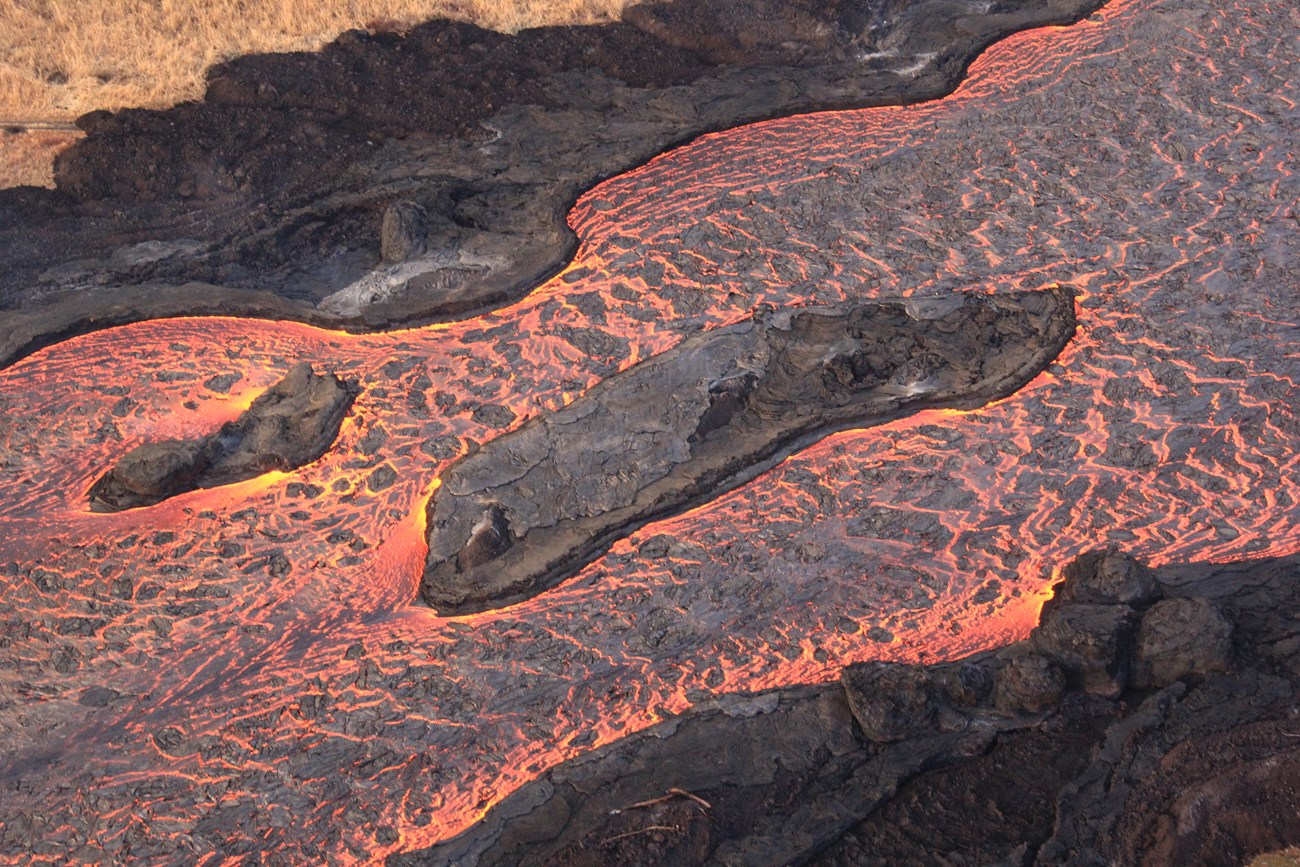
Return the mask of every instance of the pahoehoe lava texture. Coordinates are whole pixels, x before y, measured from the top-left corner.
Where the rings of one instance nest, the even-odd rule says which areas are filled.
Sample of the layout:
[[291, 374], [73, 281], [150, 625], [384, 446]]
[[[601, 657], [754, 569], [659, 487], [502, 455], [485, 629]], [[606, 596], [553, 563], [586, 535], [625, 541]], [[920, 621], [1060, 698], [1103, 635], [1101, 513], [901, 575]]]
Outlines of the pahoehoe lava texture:
[[602, 26], [541, 28], [510, 36], [438, 20], [405, 34], [352, 31], [320, 53], [247, 57], [214, 67], [205, 100], [162, 111], [95, 112], [79, 119], [88, 136], [58, 160], [56, 192], [23, 187], [0, 194], [0, 364], [73, 333], [160, 316], [222, 314], [292, 319], [354, 330], [372, 330], [444, 319], [518, 298], [568, 258], [576, 242], [565, 220], [566, 209], [581, 191], [699, 133], [786, 114], [931, 99], [950, 92], [978, 51], [1002, 36], [1028, 27], [1073, 21], [1100, 5], [1098, 0], [1002, 0], [993, 4], [952, 0], [678, 0], [632, 8], [624, 22]]
[[[1090, 551], [1065, 568], [1063, 584], [1029, 638], [991, 652], [935, 665], [871, 662], [848, 666], [837, 683], [721, 697], [669, 721], [558, 766], [505, 799], [467, 832], [434, 847], [389, 858], [391, 865], [452, 864], [604, 867], [608, 865], [849, 865], [962, 863], [1034, 865], [1229, 864], [1300, 842], [1293, 790], [1300, 779], [1300, 749], [1293, 730], [1300, 655], [1297, 628], [1297, 556], [1226, 565], [1195, 564], [1151, 570], [1119, 551]], [[1153, 679], [1149, 671], [1176, 660]]]
[[1029, 381], [1057, 355], [1075, 331], [1074, 298], [1068, 289], [1058, 287], [1044, 291], [868, 303], [781, 311], [692, 338], [653, 359], [601, 383], [571, 405], [493, 441], [449, 469], [428, 507], [428, 560], [420, 591], [424, 600], [442, 613], [464, 614], [519, 601], [555, 585], [629, 530], [735, 487], [790, 452], [835, 429], [878, 424], [926, 408], [972, 408], [1009, 394]]
[[144, 444], [133, 449], [94, 483], [88, 494], [92, 508], [97, 511], [116, 511], [152, 505], [186, 492], [247, 480], [273, 470], [287, 471], [319, 458], [336, 439], [342, 422], [357, 392], [330, 373], [316, 374], [309, 363], [303, 361], [290, 369], [282, 380], [261, 394], [237, 420], [226, 424], [213, 434], [194, 440], [174, 440]]

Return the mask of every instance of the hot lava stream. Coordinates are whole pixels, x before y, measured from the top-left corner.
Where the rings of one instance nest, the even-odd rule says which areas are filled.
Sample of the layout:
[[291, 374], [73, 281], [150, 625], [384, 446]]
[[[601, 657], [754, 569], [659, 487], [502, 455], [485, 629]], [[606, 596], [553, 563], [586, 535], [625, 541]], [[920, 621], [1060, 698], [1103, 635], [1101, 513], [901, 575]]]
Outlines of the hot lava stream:
[[[288, 323], [182, 318], [111, 329], [55, 345], [0, 373], [0, 565], [6, 587], [0, 605], [1, 850], [8, 857], [216, 861], [260, 850], [288, 860], [366, 860], [448, 838], [540, 770], [650, 724], [710, 695], [829, 678], [851, 660], [943, 658], [1003, 643], [1028, 631], [1058, 563], [1105, 542], [1154, 562], [1235, 559], [1300, 551], [1297, 280], [1300, 243], [1296, 37], [1300, 12], [1285, 0], [1118, 0], [1085, 23], [1015, 35], [988, 50], [953, 96], [926, 105], [801, 116], [711, 135], [591, 190], [571, 212], [582, 246], [570, 267], [517, 305], [461, 323], [355, 337]], [[1079, 333], [1053, 365], [1013, 397], [971, 412], [936, 411], [826, 439], [743, 487], [689, 513], [639, 529], [569, 581], [515, 607], [445, 619], [414, 603], [424, 557], [423, 513], [443, 467], [484, 441], [570, 403], [599, 381], [682, 342], [770, 307], [1043, 288], [1058, 282], [1078, 291]], [[99, 474], [137, 443], [214, 431], [303, 358], [362, 387], [333, 449], [311, 465], [117, 514], [91, 514], [85, 494]]]

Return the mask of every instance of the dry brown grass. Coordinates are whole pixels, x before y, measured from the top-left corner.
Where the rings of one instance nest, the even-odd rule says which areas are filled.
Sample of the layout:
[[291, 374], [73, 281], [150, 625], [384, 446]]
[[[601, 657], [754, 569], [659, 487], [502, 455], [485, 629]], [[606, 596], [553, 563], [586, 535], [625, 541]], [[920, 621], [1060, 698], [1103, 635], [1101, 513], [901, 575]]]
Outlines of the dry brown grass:
[[309, 0], [0, 0], [0, 121], [70, 119], [93, 109], [135, 106], [159, 107], [202, 96], [204, 69], [213, 64], [245, 53], [316, 49], [346, 30], [377, 22], [401, 25], [441, 16], [474, 21], [483, 26], [509, 32], [542, 24], [593, 22], [616, 18], [630, 0]]
[[54, 131], [34, 131], [18, 133], [0, 129], [0, 187], [25, 185], [53, 187], [53, 159], [56, 154], [82, 135], [78, 132]]

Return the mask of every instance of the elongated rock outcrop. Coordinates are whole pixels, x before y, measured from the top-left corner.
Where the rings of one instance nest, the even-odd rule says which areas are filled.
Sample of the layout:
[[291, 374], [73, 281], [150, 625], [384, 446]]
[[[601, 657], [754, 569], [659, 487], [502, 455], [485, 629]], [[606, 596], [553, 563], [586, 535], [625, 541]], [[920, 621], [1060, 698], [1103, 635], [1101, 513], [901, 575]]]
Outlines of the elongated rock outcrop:
[[91, 507], [97, 511], [117, 511], [151, 505], [186, 492], [250, 479], [269, 471], [294, 469], [320, 457], [336, 438], [343, 419], [355, 398], [355, 391], [331, 373], [316, 374], [309, 363], [302, 361], [289, 370], [284, 378], [258, 397], [236, 421], [226, 423], [217, 432], [196, 440], [174, 440], [142, 444], [131, 451], [94, 483], [89, 492]]
[[443, 613], [469, 613], [524, 599], [555, 585], [628, 531], [712, 497], [755, 476], [781, 457], [837, 429], [878, 424], [927, 408], [973, 408], [1014, 392], [1044, 368], [1072, 336], [1075, 325], [1073, 295], [1064, 288], [1042, 292], [848, 304], [836, 307], [786, 310], [689, 339], [672, 350], [604, 382], [560, 412], [546, 416], [488, 444], [450, 469], [428, 507], [429, 555], [420, 593], [426, 602]]

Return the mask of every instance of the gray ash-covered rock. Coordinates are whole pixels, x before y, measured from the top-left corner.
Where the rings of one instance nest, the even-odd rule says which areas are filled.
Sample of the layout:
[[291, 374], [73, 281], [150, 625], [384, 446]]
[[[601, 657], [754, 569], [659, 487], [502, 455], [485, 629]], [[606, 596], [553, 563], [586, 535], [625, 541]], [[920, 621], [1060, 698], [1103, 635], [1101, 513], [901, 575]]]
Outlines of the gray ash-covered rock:
[[583, 190], [701, 133], [788, 114], [935, 99], [955, 87], [969, 62], [987, 45], [1018, 29], [1074, 21], [1100, 5], [1100, 0], [1006, 0], [992, 5], [942, 0], [799, 0], [678, 0], [634, 8], [623, 22], [597, 26], [536, 28], [509, 37], [460, 22], [434, 21], [402, 33], [351, 31], [321, 52], [245, 57], [212, 68], [205, 99], [163, 111], [94, 112], [78, 120], [87, 136], [57, 160], [57, 191], [22, 188], [0, 193], [0, 364], [74, 333], [161, 316], [215, 314], [286, 318], [355, 330], [402, 327], [461, 315], [515, 299], [560, 267], [577, 245], [564, 212]]
[[678, 347], [603, 382], [564, 410], [538, 418], [450, 467], [428, 507], [428, 562], [421, 586], [422, 599], [443, 613], [467, 613], [516, 601], [552, 587], [629, 530], [734, 488], [783, 456], [836, 429], [882, 423], [928, 407], [972, 408], [1012, 393], [1043, 369], [1074, 334], [1074, 299], [1067, 289], [1041, 292], [954, 296], [923, 301], [876, 302], [782, 311], [688, 339]]
[[217, 432], [195, 440], [176, 440], [142, 444], [129, 452], [95, 482], [88, 494], [92, 508], [98, 511], [115, 511], [152, 505], [185, 492], [243, 481], [273, 470], [290, 470], [319, 458], [334, 441], [357, 391], [330, 373], [316, 374], [309, 363], [303, 361], [290, 369], [282, 380], [260, 395], [236, 421], [226, 423]]
[[[555, 767], [493, 807], [483, 819], [454, 839], [388, 859], [391, 865], [468, 864], [622, 865], [627, 863], [768, 865], [983, 864], [1052, 865], [1227, 864], [1300, 843], [1293, 791], [1300, 780], [1300, 745], [1294, 741], [1294, 704], [1300, 685], [1300, 557], [1224, 565], [1193, 565], [1152, 571], [1116, 551], [1096, 551], [1076, 559], [1038, 629], [1024, 642], [937, 666], [873, 662], [847, 667], [838, 683], [718, 698], [660, 724]], [[1183, 627], [1181, 646], [1159, 645], [1176, 664], [1161, 683], [1129, 682], [1124, 676], [1144, 651], [1121, 639], [1137, 616]], [[1104, 695], [1066, 672], [1076, 663], [1076, 647], [1105, 645], [1126, 658], [1115, 675], [1123, 696]], [[1116, 592], [1116, 576], [1139, 577], [1137, 592]], [[1235, 653], [1225, 653], [1219, 619], [1233, 630]], [[1095, 642], [1105, 622], [1115, 626], [1111, 642]], [[1072, 623], [1085, 628], [1078, 640], [1066, 635]]]

